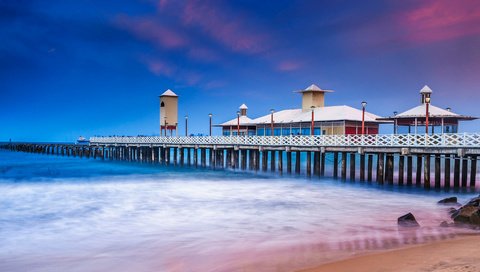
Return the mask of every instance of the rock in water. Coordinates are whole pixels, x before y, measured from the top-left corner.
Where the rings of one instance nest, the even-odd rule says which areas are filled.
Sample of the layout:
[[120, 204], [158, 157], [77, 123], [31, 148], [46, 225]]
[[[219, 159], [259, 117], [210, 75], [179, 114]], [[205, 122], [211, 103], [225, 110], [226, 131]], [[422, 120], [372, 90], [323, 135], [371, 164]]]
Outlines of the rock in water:
[[412, 213], [408, 213], [398, 218], [398, 225], [404, 227], [416, 227], [420, 226], [419, 224]]
[[443, 199], [439, 201], [438, 200], [438, 204], [458, 204], [457, 199], [457, 197], [451, 197]]
[[464, 206], [452, 214], [452, 217], [455, 223], [463, 223], [480, 225], [479, 211], [479, 207], [471, 206]]

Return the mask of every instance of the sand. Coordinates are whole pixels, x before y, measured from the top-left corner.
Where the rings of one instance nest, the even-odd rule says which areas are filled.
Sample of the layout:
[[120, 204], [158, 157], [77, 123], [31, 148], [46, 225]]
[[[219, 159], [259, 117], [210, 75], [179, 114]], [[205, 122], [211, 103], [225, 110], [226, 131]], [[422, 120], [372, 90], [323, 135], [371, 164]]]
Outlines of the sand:
[[361, 256], [351, 258], [321, 265], [317, 267], [301, 270], [301, 272], [348, 272], [397, 272], [402, 271], [409, 272], [418, 271], [459, 272], [475, 272], [480, 271], [480, 235], [471, 235], [449, 240], [412, 247]]

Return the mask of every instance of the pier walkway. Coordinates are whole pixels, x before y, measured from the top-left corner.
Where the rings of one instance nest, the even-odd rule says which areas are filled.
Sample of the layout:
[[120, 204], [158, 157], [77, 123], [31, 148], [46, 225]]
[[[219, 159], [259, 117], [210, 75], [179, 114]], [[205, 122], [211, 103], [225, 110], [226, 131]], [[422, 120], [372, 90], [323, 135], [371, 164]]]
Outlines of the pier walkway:
[[426, 188], [449, 188], [476, 187], [477, 159], [480, 154], [480, 133], [460, 133], [458, 134], [439, 134], [341, 135], [302, 136], [298, 135], [282, 136], [232, 136], [178, 137], [91, 137], [89, 145], [43, 144], [27, 143], [10, 143], [0, 147], [20, 151], [116, 160], [149, 162], [167, 165], [189, 165], [197, 167], [225, 168], [286, 173], [304, 174], [308, 176], [324, 176], [326, 166], [331, 166], [330, 177], [363, 181], [375, 181], [380, 184], [416, 185]]

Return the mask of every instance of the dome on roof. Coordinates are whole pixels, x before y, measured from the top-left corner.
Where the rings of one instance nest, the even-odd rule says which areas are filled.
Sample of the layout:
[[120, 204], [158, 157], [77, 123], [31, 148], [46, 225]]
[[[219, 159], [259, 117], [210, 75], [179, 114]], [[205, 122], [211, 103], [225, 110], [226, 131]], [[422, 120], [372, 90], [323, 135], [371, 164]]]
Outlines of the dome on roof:
[[421, 94], [430, 93], [432, 93], [432, 91], [426, 84], [420, 91]]

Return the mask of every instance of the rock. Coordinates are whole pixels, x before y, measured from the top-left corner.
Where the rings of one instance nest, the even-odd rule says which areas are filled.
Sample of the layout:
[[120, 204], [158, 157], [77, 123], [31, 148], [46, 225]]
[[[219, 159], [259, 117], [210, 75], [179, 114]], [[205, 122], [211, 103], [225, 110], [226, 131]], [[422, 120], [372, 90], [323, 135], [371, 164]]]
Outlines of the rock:
[[457, 199], [457, 197], [448, 197], [450, 198], [446, 198], [441, 200], [436, 203], [440, 204], [458, 204]]
[[416, 227], [420, 226], [419, 224], [412, 213], [409, 213], [402, 216], [397, 219], [398, 225], [404, 227]]
[[440, 223], [440, 227], [450, 227], [450, 225], [447, 221], [443, 221]]
[[452, 214], [451, 215], [457, 211], [458, 210], [452, 207], [450, 208], [449, 208], [448, 212], [450, 213], [448, 214]]
[[[454, 214], [453, 212], [452, 217], [455, 223], [470, 223], [477, 222], [478, 212], [479, 214], [479, 208], [474, 206], [464, 206], [457, 210]], [[480, 224], [480, 218], [478, 218], [478, 223], [476, 224]], [[473, 216], [474, 218], [471, 217]]]
[[478, 197], [476, 197], [472, 199], [466, 204], [463, 206], [470, 206], [479, 207], [480, 205], [480, 196]]

